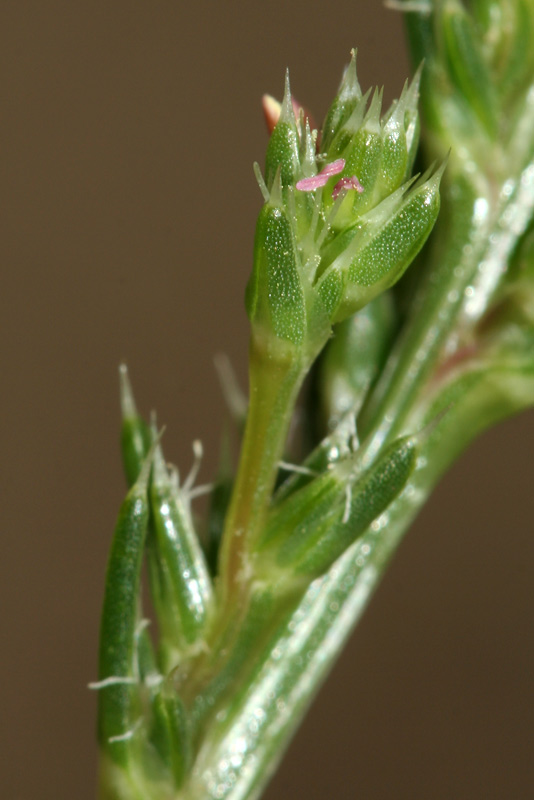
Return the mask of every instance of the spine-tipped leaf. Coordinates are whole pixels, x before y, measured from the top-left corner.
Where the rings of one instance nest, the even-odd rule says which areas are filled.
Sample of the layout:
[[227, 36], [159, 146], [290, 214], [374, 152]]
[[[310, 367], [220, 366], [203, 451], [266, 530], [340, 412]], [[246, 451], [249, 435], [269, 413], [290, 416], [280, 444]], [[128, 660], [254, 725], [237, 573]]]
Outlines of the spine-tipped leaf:
[[[318, 575], [323, 574], [338, 557], [355, 541], [364, 533], [371, 523], [387, 510], [390, 505], [405, 487], [415, 467], [417, 456], [416, 438], [405, 437], [394, 442], [362, 476], [351, 488], [346, 498], [346, 504], [343, 509], [343, 516], [333, 525], [321, 530], [312, 547], [301, 553], [295, 568], [296, 574]], [[282, 547], [279, 554], [280, 563], [284, 560], [285, 555]]]
[[149, 513], [147, 490], [150, 462], [148, 457], [137, 481], [130, 490], [120, 510], [109, 557], [100, 632], [98, 729], [100, 744], [117, 763], [125, 764], [129, 758], [131, 740], [134, 736], [140, 710], [137, 668], [136, 638], [141, 567]]
[[357, 78], [356, 61], [357, 52], [354, 48], [351, 52], [351, 60], [346, 70], [337, 95], [327, 113], [322, 130], [321, 150], [327, 153], [333, 140], [344, 124], [348, 121], [362, 97], [362, 92]]
[[128, 485], [132, 486], [137, 479], [151, 443], [151, 436], [149, 427], [138, 413], [128, 374], [127, 366], [123, 364], [119, 369], [122, 419], [121, 438], [121, 449], [123, 461], [123, 466]]
[[271, 189], [278, 172], [283, 187], [294, 184], [297, 179], [300, 161], [299, 156], [299, 137], [293, 108], [288, 74], [286, 73], [285, 90], [279, 119], [270, 137], [266, 156], [265, 179], [268, 188]]
[[313, 578], [323, 574], [331, 565], [368, 527], [390, 505], [407, 483], [415, 465], [417, 454], [416, 437], [404, 437], [394, 442], [368, 469], [362, 470], [358, 454], [342, 462], [291, 495], [281, 504], [273, 509], [267, 521], [263, 544], [267, 565], [272, 557], [278, 569], [286, 571], [289, 576], [306, 576]]

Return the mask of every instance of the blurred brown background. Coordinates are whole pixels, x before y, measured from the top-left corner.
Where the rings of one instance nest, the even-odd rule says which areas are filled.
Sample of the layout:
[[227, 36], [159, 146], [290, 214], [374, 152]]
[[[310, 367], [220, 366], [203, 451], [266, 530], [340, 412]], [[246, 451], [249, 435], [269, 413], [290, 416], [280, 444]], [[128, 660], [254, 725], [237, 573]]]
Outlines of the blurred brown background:
[[[122, 358], [128, 362], [141, 410], [155, 408], [164, 424], [166, 454], [187, 471], [192, 438], [201, 437], [207, 453], [201, 479], [208, 480], [216, 460], [222, 402], [212, 364], [213, 353], [227, 351], [245, 382], [247, 327], [242, 301], [260, 198], [251, 163], [263, 159], [266, 140], [260, 108], [261, 93], [282, 94], [284, 68], [289, 65], [295, 94], [322, 118], [353, 44], [358, 46], [361, 85], [385, 84], [388, 101], [399, 91], [408, 72], [400, 17], [374, 0], [236, 2], [129, 0], [3, 2], [0, 11], [2, 258], [2, 492], [1, 797], [10, 800], [89, 800], [95, 793], [95, 697], [84, 687], [96, 674], [97, 635], [107, 549], [124, 488], [118, 448], [119, 421], [116, 368]], [[265, 797], [270, 798], [395, 800], [533, 797], [533, 591], [532, 454], [534, 447], [534, 415], [511, 420], [479, 441], [447, 477], [407, 538], [348, 649], [326, 685]]]

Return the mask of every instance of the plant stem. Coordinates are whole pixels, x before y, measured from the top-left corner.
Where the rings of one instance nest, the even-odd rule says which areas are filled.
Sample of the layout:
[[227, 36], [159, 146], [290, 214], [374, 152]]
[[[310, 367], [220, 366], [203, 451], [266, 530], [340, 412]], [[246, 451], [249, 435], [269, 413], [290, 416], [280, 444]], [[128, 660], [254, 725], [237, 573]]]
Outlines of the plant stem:
[[224, 531], [221, 548], [220, 574], [224, 608], [233, 598], [242, 596], [250, 570], [251, 547], [262, 529], [264, 515], [271, 498], [297, 396], [308, 368], [308, 362], [303, 359], [276, 359], [268, 352], [258, 346], [253, 338], [251, 344], [249, 381], [250, 389], [250, 402], [240, 460]]
[[254, 681], [250, 683], [235, 713], [221, 724], [214, 720], [201, 748], [188, 786], [184, 792], [184, 799], [217, 798], [224, 800], [252, 800], [258, 797], [280, 759], [290, 738], [353, 627], [360, 617], [385, 568], [386, 563], [416, 511], [416, 507], [408, 516], [404, 508], [395, 525], [388, 525], [387, 531], [370, 530], [362, 539], [349, 549], [326, 576], [313, 582], [283, 631], [271, 641]]
[[512, 190], [510, 180], [504, 192], [498, 186], [487, 192], [477, 192], [466, 183], [457, 180], [453, 188], [448, 189], [444, 223], [440, 226], [428, 256], [428, 262], [431, 267], [410, 309], [409, 321], [394, 347], [377, 385], [359, 419], [360, 433], [371, 438], [366, 452], [370, 458], [406, 428], [406, 422], [421, 399], [425, 385], [435, 372], [440, 360], [457, 352], [459, 345], [468, 343], [474, 328], [486, 310], [519, 237], [524, 231], [534, 207], [534, 193], [532, 185], [532, 161], [517, 178]]
[[[461, 388], [460, 398], [424, 441], [419, 465], [405, 491], [344, 555], [324, 577], [313, 582], [282, 629], [277, 629], [256, 655], [254, 675], [242, 696], [223, 721], [213, 716], [183, 797], [188, 800], [199, 797], [248, 800], [258, 797], [280, 759], [284, 749], [317, 690], [367, 604], [399, 542], [448, 465], [482, 429], [526, 405], [534, 380], [531, 376], [524, 392], [505, 397], [506, 375], [487, 376], [482, 369]], [[371, 445], [365, 452], [370, 459], [409, 424], [421, 427], [451, 405], [451, 399], [445, 392], [432, 401], [432, 380], [443, 358], [454, 351], [471, 332], [491, 300], [492, 292], [532, 208], [532, 192], [495, 195], [492, 203], [465, 183], [460, 204], [457, 183], [455, 201], [449, 200], [446, 220], [429, 256], [435, 268], [416, 299], [406, 328], [384, 372], [384, 389], [380, 383], [364, 413]], [[240, 466], [241, 498], [247, 498], [248, 510], [243, 517], [236, 511], [231, 512], [232, 530], [247, 523], [249, 540], [256, 534], [271, 493], [293, 403], [304, 372], [279, 369], [274, 382], [272, 369], [260, 361], [251, 370], [251, 388], [265, 392], [251, 404], [243, 461]], [[466, 313], [466, 287], [472, 286], [478, 302], [476, 313]], [[477, 283], [479, 274], [487, 275], [484, 284]], [[261, 435], [268, 451], [261, 454]]]
[[[313, 582], [281, 631], [277, 630], [258, 658], [254, 679], [248, 685], [232, 713], [220, 720], [213, 718], [200, 750], [189, 781], [180, 800], [254, 800], [258, 798], [275, 769], [309, 705], [367, 605], [400, 541], [441, 476], [455, 457], [485, 428], [529, 405], [534, 389], [534, 367], [520, 396], [513, 392], [505, 399], [491, 384], [506, 385], [505, 374], [488, 377], [482, 374], [460, 390], [462, 401], [443, 417], [430, 434], [422, 449], [420, 463], [406, 489], [392, 505], [334, 565], [325, 576]], [[426, 409], [426, 418], [435, 416], [440, 408], [449, 404], [450, 398], [439, 394], [436, 403]], [[461, 441], [455, 435], [459, 430], [463, 433]]]

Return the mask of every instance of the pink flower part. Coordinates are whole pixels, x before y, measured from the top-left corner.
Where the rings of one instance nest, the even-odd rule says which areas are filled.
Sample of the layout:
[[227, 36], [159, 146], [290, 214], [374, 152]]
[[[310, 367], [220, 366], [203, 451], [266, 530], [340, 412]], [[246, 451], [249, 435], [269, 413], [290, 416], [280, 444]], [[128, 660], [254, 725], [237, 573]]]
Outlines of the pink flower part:
[[[262, 98], [262, 104], [265, 121], [269, 133], [272, 133], [280, 118], [282, 106], [275, 98], [265, 93]], [[300, 114], [301, 108], [304, 113], [304, 118], [309, 120], [311, 130], [316, 127], [313, 118], [306, 108], [303, 106], [292, 96], [291, 100], [296, 122], [298, 123], [300, 119]]]
[[322, 170], [317, 175], [302, 179], [296, 183], [296, 188], [301, 191], [309, 192], [326, 185], [330, 177], [340, 173], [345, 167], [345, 159], [339, 159], [324, 166]]
[[281, 105], [275, 98], [265, 93], [262, 98], [262, 104], [266, 125], [269, 133], [272, 133], [277, 123], [281, 113]]
[[319, 174], [328, 176], [328, 178], [339, 173], [344, 169], [345, 165], [345, 159], [339, 159], [326, 165], [325, 165]]
[[339, 180], [336, 184], [333, 190], [332, 194], [332, 198], [335, 200], [339, 195], [342, 191], [347, 190], [353, 189], [360, 193], [364, 192], [364, 187], [360, 183], [356, 175], [351, 177], [344, 177]]

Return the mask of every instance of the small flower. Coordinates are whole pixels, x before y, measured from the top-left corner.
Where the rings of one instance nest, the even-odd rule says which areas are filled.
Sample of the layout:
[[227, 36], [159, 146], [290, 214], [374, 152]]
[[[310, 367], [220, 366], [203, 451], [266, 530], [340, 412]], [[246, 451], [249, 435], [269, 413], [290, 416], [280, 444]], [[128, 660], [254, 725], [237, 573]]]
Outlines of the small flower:
[[354, 189], [359, 193], [363, 193], [364, 188], [359, 181], [357, 177], [354, 175], [351, 177], [344, 177], [339, 180], [336, 184], [332, 192], [332, 197], [335, 201], [339, 195], [342, 191]]
[[355, 51], [325, 122], [321, 147], [317, 148], [318, 135], [301, 109], [296, 113], [287, 73], [282, 106], [266, 96], [264, 100], [267, 123], [275, 126], [270, 138], [265, 161], [265, 180], [255, 169], [265, 202], [259, 217], [255, 236], [253, 272], [247, 287], [246, 307], [258, 345], [274, 359], [305, 358], [322, 346], [331, 334], [331, 327], [357, 312], [398, 280], [424, 244], [437, 217], [439, 206], [439, 184], [443, 168], [428, 171], [417, 181], [409, 179], [418, 136], [417, 102], [420, 71], [382, 117], [382, 91], [362, 93], [356, 76]]
[[326, 164], [320, 172], [316, 175], [299, 180], [296, 184], [296, 188], [301, 191], [308, 192], [313, 191], [318, 188], [325, 186], [329, 179], [333, 176], [342, 172], [345, 166], [345, 159], [337, 159], [336, 161]]

